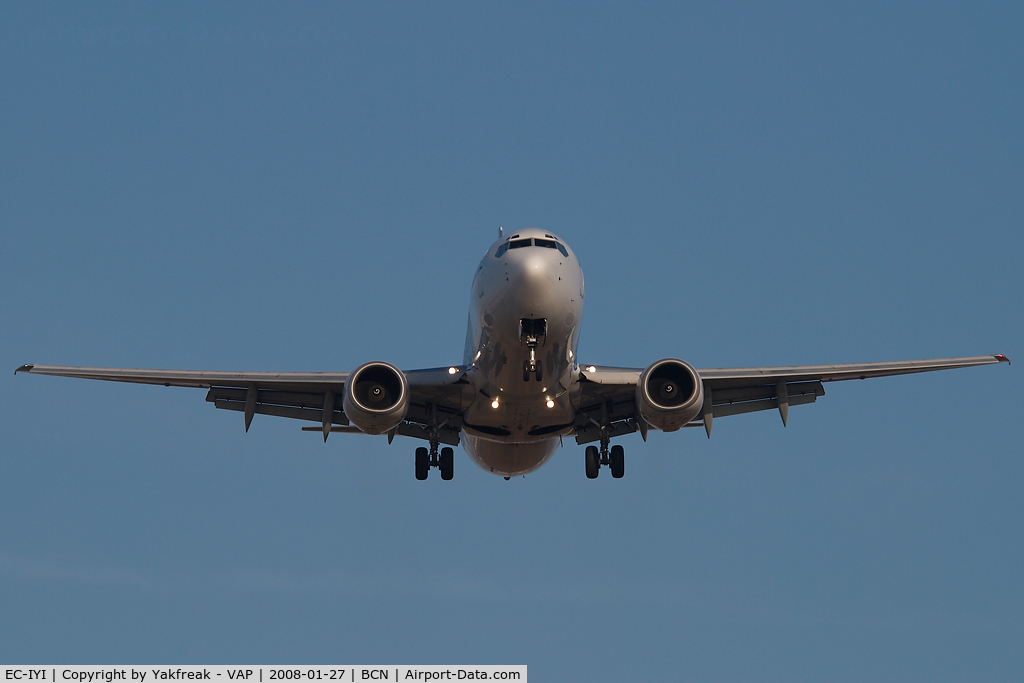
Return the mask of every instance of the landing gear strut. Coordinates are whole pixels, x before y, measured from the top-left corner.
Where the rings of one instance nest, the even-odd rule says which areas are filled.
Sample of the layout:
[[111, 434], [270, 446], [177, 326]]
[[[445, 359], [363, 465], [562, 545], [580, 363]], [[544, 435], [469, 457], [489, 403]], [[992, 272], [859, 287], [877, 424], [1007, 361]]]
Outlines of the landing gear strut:
[[537, 360], [536, 349], [541, 337], [546, 340], [547, 328], [547, 319], [529, 319], [523, 318], [520, 322], [520, 341], [526, 343], [530, 353], [529, 359], [524, 361], [523, 368], [523, 381], [528, 383], [534, 374], [538, 382], [543, 380], [542, 362]]
[[613, 478], [622, 478], [624, 474], [624, 448], [620, 445], [611, 446], [609, 451], [608, 438], [602, 438], [600, 450], [597, 446], [588, 446], [585, 451], [585, 466], [587, 478], [594, 479], [598, 477], [601, 465], [605, 465], [610, 467]]
[[430, 449], [423, 447], [416, 448], [415, 455], [415, 476], [417, 480], [424, 480], [428, 478], [429, 469], [433, 467], [440, 469], [441, 479], [447, 481], [453, 479], [454, 450], [449, 447], [442, 448], [438, 451], [438, 442], [432, 439], [430, 443]]

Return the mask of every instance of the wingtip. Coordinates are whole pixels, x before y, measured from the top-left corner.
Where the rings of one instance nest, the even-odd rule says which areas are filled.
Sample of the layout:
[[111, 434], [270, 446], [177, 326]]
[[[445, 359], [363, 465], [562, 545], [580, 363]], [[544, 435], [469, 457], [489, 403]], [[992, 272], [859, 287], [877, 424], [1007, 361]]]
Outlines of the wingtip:
[[34, 364], [25, 364], [15, 369], [15, 374], [18, 374], [20, 372], [31, 372], [34, 367]]
[[1009, 365], [1012, 364], [1009, 358], [1002, 354], [995, 354], [994, 356], [997, 360], [999, 362], [1005, 362]]

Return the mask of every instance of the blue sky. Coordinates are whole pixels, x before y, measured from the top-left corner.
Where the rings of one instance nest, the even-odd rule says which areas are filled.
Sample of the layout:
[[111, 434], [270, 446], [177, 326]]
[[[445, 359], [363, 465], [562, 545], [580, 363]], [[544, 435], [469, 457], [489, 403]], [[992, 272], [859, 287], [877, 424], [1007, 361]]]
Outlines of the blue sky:
[[[909, 4], [613, 4], [35, 5], [0, 5], [0, 358], [10, 371], [22, 363], [208, 369], [347, 371], [372, 358], [415, 369], [460, 361], [471, 275], [500, 226], [550, 228], [574, 247], [588, 280], [580, 360], [637, 367], [673, 355], [700, 367], [869, 361], [1000, 353], [1022, 358], [1024, 171], [1024, 14], [1019, 3]], [[414, 481], [411, 440], [300, 433], [297, 422], [259, 416], [245, 435], [240, 415], [214, 411], [203, 392], [0, 374], [0, 662], [66, 663], [528, 663], [533, 680], [1018, 680], [1024, 672], [1022, 394], [1018, 370], [1004, 366], [831, 385], [817, 404], [793, 409], [787, 429], [769, 412], [718, 420], [711, 441], [698, 431], [626, 438], [627, 477], [585, 480], [582, 448], [568, 443], [541, 472], [508, 482], [480, 471], [459, 450], [454, 482]]]

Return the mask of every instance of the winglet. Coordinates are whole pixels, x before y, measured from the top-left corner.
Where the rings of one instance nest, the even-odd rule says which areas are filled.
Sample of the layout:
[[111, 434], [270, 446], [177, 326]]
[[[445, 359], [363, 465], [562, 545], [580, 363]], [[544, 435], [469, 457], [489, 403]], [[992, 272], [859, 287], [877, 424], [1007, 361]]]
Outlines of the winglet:
[[[994, 356], [997, 360], [999, 362], [1005, 362], [1009, 364], [1011, 364], [1011, 362], [1009, 358], [1002, 354], [995, 354]], [[24, 366], [27, 367], [32, 367], [30, 366]]]
[[19, 372], [31, 372], [34, 367], [34, 364], [25, 364], [15, 369], [15, 375]]

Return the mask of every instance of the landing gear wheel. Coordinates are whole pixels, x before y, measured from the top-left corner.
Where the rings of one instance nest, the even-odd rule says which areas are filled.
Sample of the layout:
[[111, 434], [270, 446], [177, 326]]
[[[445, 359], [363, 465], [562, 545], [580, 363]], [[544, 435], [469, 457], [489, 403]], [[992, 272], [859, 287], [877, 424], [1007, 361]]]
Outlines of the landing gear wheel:
[[538, 363], [536, 366], [536, 379], [538, 382], [542, 381], [543, 375], [542, 364]]
[[454, 457], [452, 448], [442, 448], [440, 452], [439, 467], [442, 480], [447, 481], [453, 479], [453, 465]]
[[624, 448], [620, 445], [615, 445], [611, 447], [610, 456], [610, 467], [613, 478], [622, 478], [624, 474]]
[[523, 382], [529, 382], [531, 378], [531, 371], [530, 366], [528, 361], [524, 361], [523, 366]]
[[430, 465], [428, 448], [423, 447], [418, 447], [415, 451], [415, 476], [417, 480], [426, 480], [427, 478]]
[[597, 446], [587, 446], [585, 453], [586, 476], [590, 479], [594, 479], [598, 477], [600, 464], [599, 453]]

